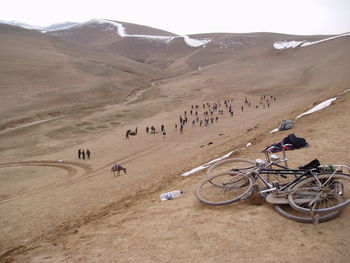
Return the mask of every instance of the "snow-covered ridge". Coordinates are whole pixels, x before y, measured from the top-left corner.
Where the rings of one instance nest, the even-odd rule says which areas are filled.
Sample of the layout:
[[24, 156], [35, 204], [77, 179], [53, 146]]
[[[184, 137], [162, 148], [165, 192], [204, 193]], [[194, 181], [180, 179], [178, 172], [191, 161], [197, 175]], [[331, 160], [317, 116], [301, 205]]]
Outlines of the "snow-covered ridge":
[[350, 36], [350, 33], [346, 33], [342, 34], [324, 39], [316, 41], [308, 41], [304, 40], [300, 41], [279, 41], [274, 43], [273, 46], [276, 49], [281, 50], [290, 48], [303, 47], [309, 46], [327, 41], [342, 37], [349, 36]]
[[67, 22], [52, 24], [48, 26], [43, 26], [31, 25], [17, 21], [10, 21], [0, 20], [0, 23], [2, 23], [15, 26], [20, 27], [27, 29], [34, 30], [38, 30], [42, 32], [43, 33], [60, 30], [67, 29], [74, 26], [79, 23], [73, 22]]
[[45, 27], [37, 28], [40, 29], [42, 33], [51, 32], [60, 30], [64, 30], [72, 27], [78, 24], [79, 23], [73, 22], [65, 22], [61, 23], [53, 24], [52, 25]]
[[188, 36], [166, 36], [150, 35], [128, 34], [123, 24], [114, 21], [102, 19], [94, 19], [84, 23], [80, 24], [73, 27], [81, 27], [90, 24], [106, 24], [111, 26], [107, 27], [103, 30], [109, 31], [110, 29], [111, 31], [115, 30], [115, 33], [122, 37], [126, 37], [143, 38], [147, 39], [163, 41], [167, 43], [168, 43], [175, 38], [182, 37], [187, 45], [193, 47], [197, 47], [202, 46], [210, 42], [212, 40], [208, 38], [199, 39], [195, 39], [191, 38]]
[[83, 27], [87, 25], [96, 24], [104, 25], [103, 31], [113, 31], [122, 37], [127, 37], [142, 38], [150, 40], [162, 41], [168, 43], [175, 38], [183, 38], [186, 44], [191, 47], [198, 47], [203, 46], [208, 43], [213, 39], [211, 38], [203, 38], [199, 39], [191, 38], [188, 36], [168, 36], [150, 35], [128, 34], [123, 24], [113, 21], [105, 19], [93, 19], [86, 22], [81, 23], [71, 22], [66, 22], [52, 25], [44, 27], [40, 26], [33, 26], [23, 23], [15, 21], [8, 21], [0, 20], [0, 23], [8, 24], [28, 29], [33, 29], [41, 31], [43, 33], [56, 31], [63, 30], [71, 28], [76, 28]]
[[25, 23], [21, 23], [23, 22], [13, 20], [11, 21], [0, 20], [0, 23], [11, 25], [24, 28], [27, 29], [38, 29], [42, 27], [30, 25]]

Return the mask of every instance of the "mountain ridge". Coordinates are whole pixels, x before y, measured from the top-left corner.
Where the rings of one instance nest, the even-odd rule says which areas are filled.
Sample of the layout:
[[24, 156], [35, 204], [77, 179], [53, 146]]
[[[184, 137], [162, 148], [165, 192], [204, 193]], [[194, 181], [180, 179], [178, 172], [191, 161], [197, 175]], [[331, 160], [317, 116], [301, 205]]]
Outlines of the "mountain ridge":
[[[82, 25], [45, 33], [8, 25], [0, 25], [0, 35], [3, 40], [0, 46], [0, 52], [3, 59], [0, 64], [2, 71], [0, 72], [2, 93], [8, 100], [4, 101], [2, 111], [4, 118], [1, 125], [14, 120], [19, 114], [24, 117], [42, 112], [58, 112], [57, 108], [50, 107], [60, 101], [63, 109], [76, 105], [116, 103], [135, 90], [141, 90], [152, 86], [152, 81], [158, 79], [168, 79], [169, 83], [178, 79], [196, 79], [195, 75], [201, 77], [195, 86], [207, 86], [207, 83], [216, 83], [226, 89], [227, 83], [243, 83], [243, 86], [249, 85], [255, 90], [264, 90], [268, 88], [268, 84], [252, 82], [246, 72], [256, 71], [256, 77], [265, 80], [266, 76], [277, 79], [271, 87], [277, 87], [283, 78], [284, 85], [295, 86], [293, 78], [279, 76], [276, 68], [280, 67], [282, 72], [296, 78], [315, 79], [314, 74], [321, 74], [322, 79], [326, 71], [316, 64], [324, 64], [324, 68], [328, 68], [324, 61], [331, 60], [337, 63], [329, 71], [340, 79], [344, 79], [344, 68], [349, 65], [346, 55], [348, 36], [335, 38], [322, 43], [319, 36], [297, 36], [272, 33], [256, 33], [234, 34], [228, 33], [194, 34], [189, 39], [206, 41], [195, 47], [187, 44], [184, 36], [170, 35], [167, 31], [121, 22], [100, 20]], [[282, 50], [274, 48], [274, 42], [299, 40], [320, 41], [315, 45]], [[150, 36], [170, 37], [172, 41], [164, 41]], [[11, 90], [22, 97], [8, 96]], [[209, 85], [207, 89], [216, 92]], [[313, 61], [316, 65], [312, 65], [308, 61]], [[193, 91], [201, 87], [192, 87]], [[27, 109], [36, 109], [33, 113]], [[220, 78], [226, 80], [225, 85]], [[302, 68], [298, 63], [304, 63]]]

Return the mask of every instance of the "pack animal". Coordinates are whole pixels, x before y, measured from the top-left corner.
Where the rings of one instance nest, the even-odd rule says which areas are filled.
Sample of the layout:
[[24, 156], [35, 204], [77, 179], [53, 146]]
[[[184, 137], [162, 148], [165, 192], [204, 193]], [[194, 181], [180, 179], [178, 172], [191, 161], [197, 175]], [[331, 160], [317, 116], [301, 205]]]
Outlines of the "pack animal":
[[111, 173], [112, 171], [114, 176], [115, 176], [115, 173], [116, 171], [118, 176], [120, 173], [120, 171], [123, 171], [125, 175], [126, 173], [126, 171], [127, 169], [123, 167], [124, 166], [118, 164], [114, 164], [111, 169]]
[[137, 134], [137, 132], [135, 131], [131, 131], [127, 134], [131, 136], [136, 136]]

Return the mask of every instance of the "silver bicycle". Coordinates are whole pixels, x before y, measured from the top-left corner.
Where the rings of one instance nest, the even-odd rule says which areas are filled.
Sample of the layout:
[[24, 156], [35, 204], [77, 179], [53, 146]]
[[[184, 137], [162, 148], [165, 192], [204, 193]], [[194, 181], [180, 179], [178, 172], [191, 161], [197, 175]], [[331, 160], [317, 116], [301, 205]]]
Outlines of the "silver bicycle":
[[247, 199], [256, 191], [268, 201], [273, 204], [276, 211], [284, 217], [300, 222], [309, 223], [324, 222], [334, 218], [339, 215], [344, 208], [350, 204], [350, 175], [342, 172], [346, 170], [350, 171], [349, 167], [345, 165], [334, 165], [331, 171], [324, 166], [308, 169], [292, 169], [288, 168], [287, 159], [284, 151], [282, 160], [277, 156], [266, 153], [266, 161], [257, 159], [255, 162], [247, 159], [237, 158], [223, 160], [215, 164], [208, 169], [206, 177], [196, 188], [196, 195], [199, 201], [211, 205], [224, 205]]

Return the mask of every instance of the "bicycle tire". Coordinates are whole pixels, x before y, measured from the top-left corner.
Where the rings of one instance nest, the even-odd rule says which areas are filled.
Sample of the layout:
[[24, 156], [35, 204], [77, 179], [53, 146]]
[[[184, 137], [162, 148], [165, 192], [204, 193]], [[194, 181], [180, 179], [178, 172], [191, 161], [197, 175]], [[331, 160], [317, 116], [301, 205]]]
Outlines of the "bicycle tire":
[[288, 204], [275, 204], [274, 207], [275, 211], [280, 215], [290, 220], [302, 223], [320, 223], [327, 222], [335, 218], [341, 214], [342, 210], [330, 211], [332, 212], [316, 214], [318, 215], [314, 218], [309, 214], [311, 213], [306, 213], [300, 212], [294, 209]]
[[[198, 200], [206, 204], [215, 206], [224, 205], [236, 202], [247, 198], [251, 195], [253, 187], [254, 182], [254, 178], [250, 176], [244, 175], [237, 175], [235, 172], [226, 171], [214, 175], [214, 176], [206, 179], [199, 184], [196, 189], [196, 196]], [[210, 181], [215, 179], [215, 184]]]
[[242, 158], [232, 158], [228, 159], [225, 159], [218, 162], [217, 162], [208, 168], [206, 175], [207, 178], [212, 177], [213, 175], [223, 171], [219, 171], [215, 173], [213, 173], [213, 170], [218, 168], [223, 165], [229, 163], [235, 163], [234, 165], [224, 171], [226, 171], [231, 170], [235, 171], [242, 170], [242, 172], [246, 171], [250, 168], [256, 167], [256, 162], [253, 161], [248, 159]]
[[[316, 177], [307, 178], [294, 185], [290, 190], [296, 190], [288, 195], [288, 201], [291, 207], [301, 212], [308, 213], [312, 212], [317, 213], [327, 212], [339, 210], [344, 208], [350, 204], [350, 176], [345, 174], [337, 173], [333, 174], [332, 179], [327, 181], [331, 174], [322, 173]], [[320, 187], [320, 181], [324, 185]]]

